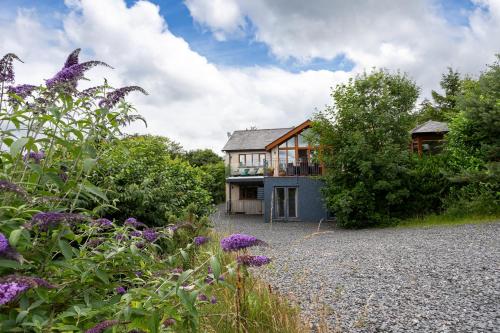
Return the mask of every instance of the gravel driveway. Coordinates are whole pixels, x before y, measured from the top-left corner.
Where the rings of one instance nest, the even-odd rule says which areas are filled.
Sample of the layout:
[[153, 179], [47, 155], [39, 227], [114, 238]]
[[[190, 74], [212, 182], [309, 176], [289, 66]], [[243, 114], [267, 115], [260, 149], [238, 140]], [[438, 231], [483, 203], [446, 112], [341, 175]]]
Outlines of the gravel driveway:
[[500, 223], [426, 228], [394, 228], [350, 231], [334, 229], [332, 225], [323, 224], [318, 232], [316, 224], [302, 223], [282, 223], [264, 224], [261, 217], [231, 216], [220, 214], [214, 218], [217, 230], [223, 233], [244, 232], [255, 236], [269, 243], [269, 248], [255, 248], [251, 253], [270, 255], [274, 264], [254, 271], [281, 293], [287, 295], [299, 304], [303, 312], [304, 319], [309, 321], [315, 332], [319, 325], [328, 325], [327, 331], [332, 332], [500, 332]]

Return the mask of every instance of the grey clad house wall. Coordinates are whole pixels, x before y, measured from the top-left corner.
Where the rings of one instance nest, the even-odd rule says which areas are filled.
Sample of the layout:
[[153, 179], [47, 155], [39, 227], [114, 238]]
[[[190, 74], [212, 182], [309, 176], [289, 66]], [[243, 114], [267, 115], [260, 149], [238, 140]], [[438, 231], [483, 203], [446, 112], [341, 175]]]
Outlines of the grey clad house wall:
[[317, 222], [323, 218], [327, 218], [328, 214], [323, 202], [320, 190], [323, 185], [323, 181], [322, 180], [309, 177], [264, 177], [264, 222], [270, 222], [270, 218], [272, 202], [271, 200], [273, 191], [275, 187], [298, 187], [298, 219], [296, 220], [302, 221]]

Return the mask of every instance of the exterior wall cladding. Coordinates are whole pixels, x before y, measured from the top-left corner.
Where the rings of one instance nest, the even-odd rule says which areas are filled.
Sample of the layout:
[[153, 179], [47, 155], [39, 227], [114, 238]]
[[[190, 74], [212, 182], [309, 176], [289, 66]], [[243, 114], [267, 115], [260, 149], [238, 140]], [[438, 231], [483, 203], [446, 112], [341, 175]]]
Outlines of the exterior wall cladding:
[[323, 181], [314, 178], [306, 177], [264, 177], [264, 200], [265, 204], [264, 211], [264, 222], [269, 223], [272, 203], [272, 193], [275, 187], [298, 187], [298, 206], [297, 208], [298, 218], [292, 220], [297, 221], [317, 222], [322, 219], [328, 217], [328, 213], [322, 200], [322, 196], [320, 190], [323, 185]]

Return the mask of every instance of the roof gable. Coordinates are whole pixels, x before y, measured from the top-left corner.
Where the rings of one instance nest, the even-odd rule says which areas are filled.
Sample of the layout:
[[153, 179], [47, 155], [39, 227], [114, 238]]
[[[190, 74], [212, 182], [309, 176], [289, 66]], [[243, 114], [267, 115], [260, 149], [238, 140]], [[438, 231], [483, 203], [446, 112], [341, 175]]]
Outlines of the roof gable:
[[430, 120], [420, 125], [419, 125], [412, 130], [411, 132], [412, 134], [423, 133], [444, 133], [449, 131], [447, 123]]
[[281, 136], [267, 145], [266, 146], [266, 150], [270, 150], [278, 145], [279, 145], [295, 135], [301, 132], [305, 129], [310, 127], [312, 123], [309, 119], [304, 122], [296, 127], [292, 128]]

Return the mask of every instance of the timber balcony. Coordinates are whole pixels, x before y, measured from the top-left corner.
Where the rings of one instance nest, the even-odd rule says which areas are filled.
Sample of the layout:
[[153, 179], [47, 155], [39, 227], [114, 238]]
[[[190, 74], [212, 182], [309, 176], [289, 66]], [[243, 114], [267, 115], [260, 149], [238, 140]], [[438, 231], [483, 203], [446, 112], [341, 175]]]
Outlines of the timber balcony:
[[306, 158], [301, 158], [297, 160], [276, 159], [272, 160], [270, 164], [269, 161], [265, 160], [263, 165], [251, 165], [253, 166], [240, 165], [237, 167], [231, 167], [228, 175], [232, 177], [261, 176], [319, 176], [323, 174], [324, 169], [322, 165], [316, 162], [314, 162]]

